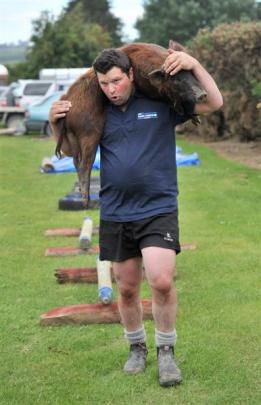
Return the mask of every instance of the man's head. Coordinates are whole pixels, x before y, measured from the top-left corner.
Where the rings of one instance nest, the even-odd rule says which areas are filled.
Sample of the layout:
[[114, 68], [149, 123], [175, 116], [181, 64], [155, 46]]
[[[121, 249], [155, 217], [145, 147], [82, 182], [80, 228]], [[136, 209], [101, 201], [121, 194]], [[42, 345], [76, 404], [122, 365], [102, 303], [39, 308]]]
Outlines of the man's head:
[[109, 100], [114, 104], [120, 106], [124, 106], [127, 102], [133, 90], [133, 70], [128, 56], [124, 53], [116, 49], [104, 49], [98, 56], [93, 63], [93, 67], [96, 73], [100, 87]]

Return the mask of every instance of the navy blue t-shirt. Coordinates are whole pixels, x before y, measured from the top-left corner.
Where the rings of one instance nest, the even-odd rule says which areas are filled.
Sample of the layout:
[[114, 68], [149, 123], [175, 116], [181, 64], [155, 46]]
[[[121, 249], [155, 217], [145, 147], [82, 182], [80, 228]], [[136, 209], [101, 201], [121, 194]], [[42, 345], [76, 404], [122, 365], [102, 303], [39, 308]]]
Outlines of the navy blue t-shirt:
[[134, 221], [160, 214], [172, 212], [177, 206], [177, 199], [178, 189], [177, 184], [176, 159], [175, 126], [187, 120], [188, 116], [181, 116], [176, 113], [165, 103], [149, 99], [136, 92], [131, 98], [128, 104], [127, 110], [123, 112], [120, 108], [112, 104], [108, 105], [107, 110], [106, 122], [100, 143], [101, 157], [101, 171], [100, 212], [102, 220], [121, 222]]

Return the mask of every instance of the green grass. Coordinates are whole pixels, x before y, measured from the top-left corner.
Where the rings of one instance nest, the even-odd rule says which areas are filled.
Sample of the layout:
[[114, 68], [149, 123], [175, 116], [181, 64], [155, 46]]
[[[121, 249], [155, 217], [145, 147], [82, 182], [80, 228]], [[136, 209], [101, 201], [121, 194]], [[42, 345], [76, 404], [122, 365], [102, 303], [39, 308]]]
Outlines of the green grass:
[[[179, 338], [176, 349], [177, 359], [183, 373], [184, 382], [179, 388], [163, 389], [158, 385], [152, 321], [146, 322], [149, 351], [149, 361], [145, 375], [131, 377], [123, 375], [121, 369], [128, 351], [120, 325], [94, 325], [78, 327], [43, 327], [39, 325], [39, 316], [48, 310], [58, 306], [82, 303], [95, 303], [97, 299], [97, 285], [57, 285], [54, 276], [54, 269], [60, 267], [94, 265], [95, 257], [71, 257], [57, 258], [44, 256], [45, 249], [52, 246], [78, 245], [77, 238], [48, 238], [44, 236], [44, 230], [54, 227], [77, 227], [81, 225], [85, 212], [58, 211], [58, 200], [71, 190], [76, 179], [76, 174], [44, 175], [39, 173], [39, 166], [43, 157], [52, 155], [54, 148], [52, 141], [26, 135], [25, 137], [1, 137], [1, 269], [0, 273], [1, 331], [0, 404], [28, 405], [33, 404], [152, 404], [260, 404], [260, 319], [259, 276], [261, 259], [260, 246], [260, 211], [261, 193], [260, 188], [261, 172], [222, 159], [206, 148], [179, 141], [185, 152], [198, 151], [202, 162], [200, 167], [179, 167], [181, 242], [196, 243], [196, 251], [184, 251], [178, 258], [178, 273], [177, 286], [179, 301], [177, 328]], [[98, 225], [98, 211], [90, 211], [89, 214]], [[142, 292], [144, 297], [149, 297], [148, 286], [144, 284]]]

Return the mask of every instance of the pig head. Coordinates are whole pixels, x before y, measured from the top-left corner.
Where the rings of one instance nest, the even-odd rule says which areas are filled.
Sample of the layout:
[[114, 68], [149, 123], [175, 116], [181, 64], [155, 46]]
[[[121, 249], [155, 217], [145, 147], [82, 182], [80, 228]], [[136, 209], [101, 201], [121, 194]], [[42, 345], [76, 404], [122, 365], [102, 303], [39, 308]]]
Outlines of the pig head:
[[[105, 119], [105, 97], [100, 88], [94, 71], [91, 67], [87, 72], [76, 81], [62, 98], [71, 101], [72, 106], [66, 117], [59, 120], [60, 132], [55, 154], [60, 157], [62, 152], [68, 156], [72, 156], [78, 173], [80, 186], [84, 202], [86, 206], [88, 202], [91, 170], [101, 135], [102, 135]], [[195, 123], [198, 119], [194, 113], [195, 104], [202, 101], [207, 95], [190, 71], [181, 71], [174, 76], [167, 75], [163, 69], [163, 64], [168, 54], [168, 50], [155, 44], [135, 43], [118, 48], [128, 55], [134, 70], [134, 78], [136, 87], [147, 97], [168, 102], [180, 115], [187, 114]], [[179, 44], [171, 41], [169, 46], [175, 50], [184, 50]]]
[[[168, 55], [167, 49], [154, 44], [147, 44], [137, 43], [126, 45], [120, 49], [127, 54], [132, 64], [134, 71], [134, 75], [136, 87], [144, 94], [149, 97], [169, 103], [178, 114], [182, 115], [187, 114], [196, 125], [198, 121], [197, 117], [194, 112], [195, 104], [205, 101], [206, 93], [197, 80], [191, 71], [182, 70], [173, 76], [166, 74], [163, 68], [163, 64]], [[181, 45], [173, 41], [169, 41], [169, 48], [178, 51], [186, 51]]]

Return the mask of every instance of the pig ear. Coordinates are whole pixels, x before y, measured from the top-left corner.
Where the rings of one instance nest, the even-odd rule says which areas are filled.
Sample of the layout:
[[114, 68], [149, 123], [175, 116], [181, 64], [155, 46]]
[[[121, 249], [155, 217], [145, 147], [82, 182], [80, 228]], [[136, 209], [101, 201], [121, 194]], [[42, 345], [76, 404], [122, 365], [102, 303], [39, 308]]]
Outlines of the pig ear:
[[156, 69], [148, 73], [149, 78], [159, 79], [163, 79], [165, 76], [165, 71], [162, 69]]
[[175, 41], [171, 40], [169, 40], [169, 49], [172, 49], [176, 51], [184, 51], [185, 48], [182, 45]]

